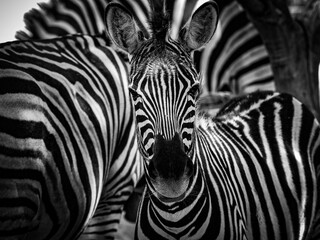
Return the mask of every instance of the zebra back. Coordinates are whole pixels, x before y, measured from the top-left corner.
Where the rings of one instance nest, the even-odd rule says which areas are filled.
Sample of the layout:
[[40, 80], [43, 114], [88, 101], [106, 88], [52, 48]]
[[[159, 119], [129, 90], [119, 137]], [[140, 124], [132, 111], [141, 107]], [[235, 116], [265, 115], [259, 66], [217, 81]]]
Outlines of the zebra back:
[[12, 42], [0, 45], [0, 201], [0, 238], [17, 237], [35, 239], [73, 239], [83, 233], [82, 238], [112, 237], [117, 229], [122, 207], [141, 174], [140, 156], [137, 150], [133, 110], [128, 94], [127, 70], [124, 63], [113, 49], [106, 47], [107, 42], [106, 38], [78, 35], [48, 40]]
[[[45, 39], [72, 34], [76, 34], [99, 35], [104, 34], [105, 30], [104, 20], [104, 12], [106, 5], [112, 0], [87, 0], [83, 1], [71, 0], [51, 0], [47, 3], [39, 3], [39, 9], [32, 9], [24, 15], [24, 20], [26, 25], [24, 30], [20, 30], [16, 32], [16, 38], [20, 40], [35, 39]], [[115, 2], [120, 2], [129, 10], [134, 13], [134, 16], [140, 28], [147, 34], [147, 22], [149, 7], [147, 0], [131, 1], [127, 1], [115, 0]]]
[[[203, 170], [209, 169], [207, 177], [215, 177], [215, 183], [210, 183], [222, 195], [215, 195], [223, 212], [231, 211], [232, 201], [241, 203], [236, 210], [239, 217], [245, 219], [244, 223], [252, 226], [246, 229], [233, 229], [234, 233], [238, 231], [246, 232], [248, 239], [318, 239], [320, 223], [319, 217], [320, 211], [319, 199], [320, 195], [320, 130], [319, 123], [306, 106], [290, 95], [270, 92], [258, 92], [234, 99], [221, 109], [215, 118], [200, 120], [198, 127], [201, 133], [199, 144], [205, 142], [205, 147], [199, 146], [201, 154], [209, 156], [217, 161], [203, 161]], [[230, 180], [231, 184], [224, 193], [218, 190], [219, 186]], [[229, 191], [235, 198], [228, 203], [220, 202], [230, 198], [224, 194]], [[223, 174], [217, 169], [226, 169], [220, 166], [225, 166], [228, 170]]]

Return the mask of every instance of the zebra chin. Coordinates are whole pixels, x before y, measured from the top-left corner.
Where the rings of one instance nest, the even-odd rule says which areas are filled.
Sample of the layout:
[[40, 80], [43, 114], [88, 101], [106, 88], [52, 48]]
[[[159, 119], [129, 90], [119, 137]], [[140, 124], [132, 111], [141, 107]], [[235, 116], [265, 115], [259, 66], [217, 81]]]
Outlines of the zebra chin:
[[188, 188], [190, 182], [192, 182], [193, 171], [194, 167], [191, 159], [188, 155], [184, 150], [184, 146], [180, 137], [177, 132], [171, 140], [167, 140], [162, 137], [164, 136], [158, 135], [155, 137], [154, 152], [153, 158], [151, 160], [148, 167], [148, 175], [151, 181], [151, 183], [155, 191], [155, 195], [161, 200], [166, 201], [177, 201], [183, 198]]

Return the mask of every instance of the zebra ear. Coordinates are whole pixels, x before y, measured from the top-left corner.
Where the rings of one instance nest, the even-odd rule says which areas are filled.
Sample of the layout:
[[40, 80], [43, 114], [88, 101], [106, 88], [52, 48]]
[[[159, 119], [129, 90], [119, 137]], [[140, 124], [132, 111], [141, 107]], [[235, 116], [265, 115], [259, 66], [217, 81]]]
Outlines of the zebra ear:
[[198, 49], [203, 46], [210, 41], [216, 29], [217, 24], [218, 20], [218, 7], [216, 3], [212, 1], [208, 1], [200, 6], [193, 14], [190, 21], [181, 29], [179, 36], [181, 41], [185, 47], [191, 51]]
[[125, 7], [118, 3], [111, 3], [107, 5], [105, 12], [105, 19], [106, 29], [109, 36], [114, 43], [123, 50], [130, 54], [138, 47], [139, 43], [139, 33], [138, 28], [132, 15]]

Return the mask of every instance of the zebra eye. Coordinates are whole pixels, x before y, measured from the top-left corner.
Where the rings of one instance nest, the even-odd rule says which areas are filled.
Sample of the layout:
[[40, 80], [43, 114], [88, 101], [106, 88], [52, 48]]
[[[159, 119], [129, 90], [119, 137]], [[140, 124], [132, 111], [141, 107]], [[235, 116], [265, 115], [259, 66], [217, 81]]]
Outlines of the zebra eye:
[[197, 83], [193, 85], [190, 89], [188, 93], [190, 94], [188, 95], [190, 95], [197, 100], [199, 96], [200, 91], [200, 87], [199, 83]]

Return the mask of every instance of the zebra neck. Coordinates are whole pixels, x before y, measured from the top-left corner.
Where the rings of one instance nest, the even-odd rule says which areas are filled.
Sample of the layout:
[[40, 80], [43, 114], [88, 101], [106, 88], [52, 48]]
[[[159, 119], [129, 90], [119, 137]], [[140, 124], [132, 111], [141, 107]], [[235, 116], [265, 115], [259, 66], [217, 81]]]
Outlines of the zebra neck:
[[[158, 239], [160, 235], [166, 239], [181, 239], [185, 237], [185, 235], [192, 236], [196, 236], [195, 239], [200, 239], [209, 225], [212, 217], [208, 213], [212, 211], [212, 201], [202, 174], [198, 166], [195, 174], [183, 199], [179, 201], [173, 202], [162, 201], [154, 195], [149, 193], [153, 192], [149, 185], [148, 185], [141, 202], [139, 212], [136, 231], [137, 239]], [[202, 227], [195, 229], [195, 225], [198, 225]]]

